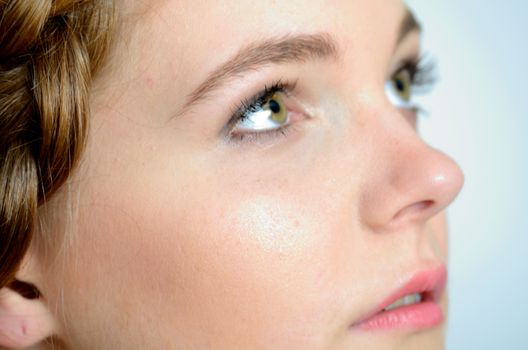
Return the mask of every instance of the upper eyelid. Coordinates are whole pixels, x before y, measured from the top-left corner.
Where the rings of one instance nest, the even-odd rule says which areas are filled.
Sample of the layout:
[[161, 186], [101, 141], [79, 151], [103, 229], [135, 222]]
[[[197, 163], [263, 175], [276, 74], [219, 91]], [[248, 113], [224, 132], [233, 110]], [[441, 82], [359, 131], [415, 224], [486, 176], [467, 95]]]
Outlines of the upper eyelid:
[[257, 94], [250, 97], [246, 97], [242, 99], [242, 101], [230, 108], [230, 113], [229, 111], [230, 118], [228, 122], [228, 126], [233, 126], [243, 116], [245, 111], [249, 108], [257, 103], [266, 96], [265, 91], [261, 90]]
[[289, 80], [279, 79], [270, 84], [267, 84], [260, 90], [256, 94], [249, 97], [244, 98], [230, 109], [230, 115], [232, 116], [230, 120], [238, 116], [241, 116], [243, 111], [248, 107], [258, 102], [260, 99], [265, 98], [267, 93], [270, 93], [267, 90], [277, 89], [287, 97], [291, 95], [295, 90], [298, 82], [298, 78], [292, 81]]
[[231, 113], [233, 117], [238, 116], [242, 116], [247, 109], [256, 105], [257, 104], [261, 104], [264, 99], [269, 96], [270, 92], [270, 88], [271, 89], [275, 88], [273, 86], [269, 88], [267, 86], [262, 90], [257, 93], [257, 94], [252, 96], [248, 98], [244, 98], [242, 101]]

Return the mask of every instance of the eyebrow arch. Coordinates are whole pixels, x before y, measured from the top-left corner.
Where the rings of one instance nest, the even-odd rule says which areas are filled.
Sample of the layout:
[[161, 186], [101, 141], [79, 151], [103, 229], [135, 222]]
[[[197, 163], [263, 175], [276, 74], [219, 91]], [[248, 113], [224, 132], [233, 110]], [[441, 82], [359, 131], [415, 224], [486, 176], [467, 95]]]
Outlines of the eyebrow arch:
[[397, 40], [396, 44], [398, 45], [399, 44], [405, 39], [407, 35], [414, 31], [422, 31], [421, 26], [412, 12], [407, 8], [405, 14], [401, 23]]
[[296, 62], [305, 62], [310, 60], [327, 59], [333, 59], [338, 60], [340, 56], [337, 41], [329, 34], [324, 32], [313, 34], [286, 35], [276, 38], [270, 38], [260, 41], [253, 42], [239, 50], [237, 54], [212, 72], [204, 82], [190, 94], [180, 114], [188, 108], [204, 99], [214, 90], [218, 88], [230, 79], [248, 71], [255, 70], [269, 64], [276, 64]]
[[[211, 72], [204, 82], [189, 94], [183, 107], [177, 115], [183, 115], [187, 109], [205, 99], [213, 91], [219, 88], [229, 80], [245, 72], [258, 69], [268, 64], [276, 64], [296, 62], [305, 62], [310, 60], [327, 59], [339, 60], [341, 50], [336, 40], [329, 34], [325, 32], [313, 34], [286, 35], [276, 38], [270, 38], [260, 41], [255, 41], [241, 48], [233, 57]], [[411, 31], [422, 29], [411, 11], [407, 9], [400, 26], [397, 42], [398, 45]]]

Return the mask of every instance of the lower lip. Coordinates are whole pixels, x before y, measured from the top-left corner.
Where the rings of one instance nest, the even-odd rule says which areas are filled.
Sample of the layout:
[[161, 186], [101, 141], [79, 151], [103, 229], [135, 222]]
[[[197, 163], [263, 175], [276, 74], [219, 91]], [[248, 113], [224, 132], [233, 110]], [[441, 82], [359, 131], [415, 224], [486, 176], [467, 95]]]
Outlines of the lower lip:
[[389, 311], [381, 312], [364, 321], [358, 325], [359, 329], [366, 330], [390, 330], [407, 329], [418, 330], [431, 328], [440, 325], [444, 320], [444, 314], [440, 305], [432, 301], [426, 301], [420, 303], [402, 307]]

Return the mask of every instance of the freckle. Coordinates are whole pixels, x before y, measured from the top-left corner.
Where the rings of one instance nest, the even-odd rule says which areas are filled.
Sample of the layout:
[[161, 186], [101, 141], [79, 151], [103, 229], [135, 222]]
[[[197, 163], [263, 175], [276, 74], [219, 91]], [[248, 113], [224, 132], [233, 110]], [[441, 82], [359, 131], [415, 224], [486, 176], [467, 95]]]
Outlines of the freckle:
[[146, 77], [145, 78], [145, 85], [149, 88], [153, 88], [155, 84], [154, 78], [153, 80], [152, 78], [148, 76]]
[[295, 219], [294, 221], [294, 225], [297, 229], [300, 225], [300, 223], [298, 219]]

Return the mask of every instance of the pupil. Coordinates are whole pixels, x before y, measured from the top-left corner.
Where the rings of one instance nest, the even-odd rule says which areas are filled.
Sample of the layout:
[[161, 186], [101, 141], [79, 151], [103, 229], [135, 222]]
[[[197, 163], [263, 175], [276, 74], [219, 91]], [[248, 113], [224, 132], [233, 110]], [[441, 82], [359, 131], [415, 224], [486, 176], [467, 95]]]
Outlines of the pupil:
[[281, 108], [278, 102], [274, 100], [270, 100], [269, 105], [270, 110], [274, 113], [276, 114], [280, 112], [281, 110]]
[[403, 81], [400, 79], [398, 79], [395, 81], [396, 87], [400, 92], [404, 92], [405, 91], [405, 87]]

